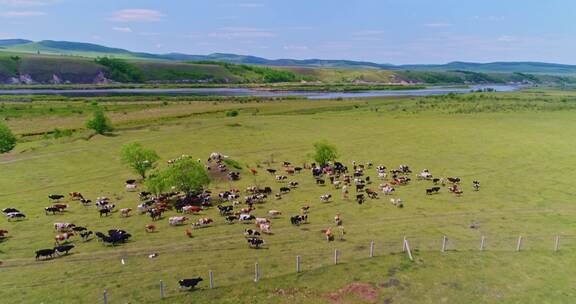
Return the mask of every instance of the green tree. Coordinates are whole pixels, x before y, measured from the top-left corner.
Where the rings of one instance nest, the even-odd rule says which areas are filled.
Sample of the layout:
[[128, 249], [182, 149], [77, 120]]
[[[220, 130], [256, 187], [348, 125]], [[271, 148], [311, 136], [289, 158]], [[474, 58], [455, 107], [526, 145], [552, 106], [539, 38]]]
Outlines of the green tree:
[[86, 123], [86, 127], [93, 130], [98, 134], [102, 135], [113, 130], [113, 128], [110, 121], [105, 115], [103, 111], [99, 109], [98, 109], [94, 111], [93, 115], [93, 119], [87, 121]]
[[12, 150], [16, 145], [17, 140], [10, 129], [5, 125], [2, 123], [0, 123], [0, 153], [6, 153]]
[[157, 194], [168, 191], [173, 187], [178, 191], [188, 193], [201, 192], [210, 182], [210, 178], [203, 165], [192, 159], [183, 159], [177, 161], [165, 169], [155, 171], [146, 179], [145, 184], [148, 191]]
[[330, 161], [334, 161], [338, 156], [337, 150], [335, 146], [323, 141], [324, 142], [318, 142], [314, 144], [315, 152], [314, 156], [314, 160], [320, 165], [325, 165]]
[[138, 143], [131, 143], [123, 146], [120, 153], [121, 161], [144, 179], [146, 178], [146, 172], [154, 168], [159, 158], [158, 154], [153, 150], [144, 148]]

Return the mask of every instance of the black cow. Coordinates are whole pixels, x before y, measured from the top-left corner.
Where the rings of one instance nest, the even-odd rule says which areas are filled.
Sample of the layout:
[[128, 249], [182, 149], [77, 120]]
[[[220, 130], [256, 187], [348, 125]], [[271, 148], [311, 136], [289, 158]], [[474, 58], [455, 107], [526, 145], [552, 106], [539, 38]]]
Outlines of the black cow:
[[2, 212], [6, 214], [9, 213], [19, 213], [20, 211], [14, 208], [6, 208], [2, 209]]
[[294, 167], [294, 171], [297, 173], [300, 173], [301, 172], [303, 168], [301, 167]]
[[87, 241], [90, 235], [94, 234], [93, 233], [92, 231], [85, 231], [87, 232], [82, 232], [80, 233], [80, 237], [85, 241]]
[[451, 183], [456, 184], [461, 182], [461, 179], [457, 177], [448, 177], [447, 180]]
[[103, 215], [108, 216], [111, 212], [111, 210], [107, 208], [103, 208], [105, 209], [100, 209], [99, 212], [101, 218]]
[[96, 232], [93, 234], [95, 234], [99, 241], [103, 241], [103, 239], [107, 236], [104, 233], [100, 232]]
[[47, 216], [49, 212], [50, 214], [50, 212], [54, 215], [57, 213], [55, 212], [59, 212], [62, 210], [56, 207], [47, 207], [43, 209], [45, 209], [45, 213]]
[[66, 196], [62, 195], [56, 194], [52, 194], [48, 196], [49, 199], [53, 201], [58, 201], [64, 198]]
[[307, 215], [295, 215], [297, 216], [292, 216], [290, 219], [291, 224], [294, 225], [300, 225], [302, 223], [307, 221]]
[[356, 200], [358, 204], [362, 204], [363, 203], [365, 199], [364, 194], [360, 194], [356, 195]]
[[226, 216], [225, 219], [226, 223], [231, 224], [236, 220], [238, 220], [238, 217], [237, 216], [229, 215], [231, 216]]
[[316, 184], [321, 186], [324, 185], [325, 185], [325, 180], [321, 179], [316, 179]]
[[192, 289], [198, 285], [203, 279], [200, 277], [196, 278], [190, 279], [182, 279], [178, 281], [180, 288], [183, 288]]
[[275, 169], [266, 169], [267, 172], [271, 174], [274, 174], [278, 171]]
[[282, 187], [279, 189], [280, 193], [285, 194], [290, 192], [292, 190], [288, 187]]
[[13, 212], [15, 213], [9, 213], [7, 214], [8, 220], [13, 219], [24, 219], [26, 217], [23, 213], [17, 212]]
[[87, 229], [87, 228], [80, 226], [76, 226], [72, 228], [73, 231], [78, 232], [86, 231]]
[[71, 249], [72, 250], [75, 246], [73, 245], [61, 245], [63, 246], [58, 246], [54, 248], [55, 253], [59, 255], [61, 254], [59, 253], [63, 253], [67, 255]]
[[248, 238], [247, 241], [250, 247], [254, 248], [258, 248], [265, 243], [264, 242], [262, 239], [256, 238], [252, 237], [254, 238]]
[[37, 261], [40, 257], [53, 258], [55, 251], [54, 249], [42, 249], [35, 252], [36, 254], [36, 259]]
[[434, 188], [426, 189], [426, 194], [429, 195], [439, 193], [440, 189], [440, 187], [432, 187]]
[[230, 205], [226, 206], [218, 205], [217, 207], [219, 210], [221, 216], [223, 216], [233, 211], [233, 206]]
[[136, 180], [134, 179], [128, 179], [130, 180], [126, 180], [125, 183], [131, 185], [136, 183]]
[[357, 192], [359, 192], [363, 190], [365, 186], [365, 184], [357, 184], [355, 185], [356, 191]]

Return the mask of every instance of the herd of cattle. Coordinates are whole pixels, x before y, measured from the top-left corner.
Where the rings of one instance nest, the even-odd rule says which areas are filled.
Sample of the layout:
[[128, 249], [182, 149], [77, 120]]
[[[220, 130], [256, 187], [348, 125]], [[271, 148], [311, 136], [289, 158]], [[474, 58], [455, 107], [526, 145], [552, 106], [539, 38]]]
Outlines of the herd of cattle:
[[[269, 185], [264, 187], [250, 186], [243, 191], [233, 189], [215, 194], [208, 190], [193, 194], [173, 192], [156, 195], [145, 191], [137, 193], [140, 201], [134, 208], [122, 208], [118, 210], [108, 197], [97, 197], [94, 202], [99, 217], [106, 217], [116, 212], [122, 217], [130, 217], [133, 213], [149, 216], [153, 223], [144, 226], [146, 232], [156, 232], [155, 221], [161, 220], [166, 212], [174, 211], [183, 215], [168, 216], [169, 226], [179, 226], [187, 224], [191, 216], [210, 209], [215, 205], [225, 224], [233, 224], [237, 222], [254, 224], [255, 228], [246, 228], [243, 232], [247, 245], [252, 248], [261, 248], [265, 243], [263, 235], [272, 235], [272, 222], [283, 214], [278, 210], [269, 210], [265, 216], [257, 217], [251, 213], [256, 209], [255, 204], [263, 204], [269, 199], [279, 200], [299, 188], [299, 183], [291, 179], [305, 170], [310, 171], [315, 185], [327, 192], [318, 196], [320, 202], [327, 203], [334, 199], [332, 193], [327, 193], [329, 189], [340, 192], [343, 201], [350, 200], [349, 193], [353, 188], [355, 194], [354, 199], [359, 204], [365, 203], [366, 199], [377, 200], [381, 192], [385, 196], [392, 196], [397, 188], [410, 184], [412, 171], [407, 165], [402, 165], [395, 169], [389, 170], [384, 166], [374, 166], [370, 163], [362, 164], [352, 163], [352, 170], [340, 162], [324, 166], [314, 164], [297, 167], [285, 161], [279, 169], [267, 168], [266, 172], [280, 185], [275, 193]], [[89, 231], [86, 227], [78, 226], [72, 223], [59, 222], [54, 224], [54, 247], [36, 250], [36, 259], [44, 258], [48, 259], [67, 254], [75, 247], [72, 243], [74, 237], [78, 236], [85, 242], [95, 238], [100, 242], [114, 246], [130, 241], [131, 234], [121, 229], [111, 229], [106, 233]], [[416, 179], [430, 182], [431, 186], [424, 191], [426, 195], [438, 194], [444, 186], [448, 185], [448, 191], [459, 197], [464, 193], [460, 186], [461, 179], [457, 177], [436, 178], [425, 169], [416, 175]], [[65, 213], [69, 205], [61, 203], [66, 196], [52, 193], [48, 198], [52, 205], [44, 208], [44, 212], [48, 217]], [[296, 226], [308, 223], [310, 205], [305, 205], [300, 208], [300, 213], [289, 216], [290, 224]], [[15, 208], [4, 208], [2, 211], [9, 221], [26, 219], [25, 215]], [[80, 192], [70, 192], [68, 196], [71, 201], [77, 201], [84, 206], [90, 206], [93, 201], [86, 199]], [[213, 218], [201, 217], [191, 224], [191, 230], [208, 226], [214, 223]], [[195, 287], [202, 278], [180, 280], [180, 287]], [[212, 154], [208, 162], [216, 162], [223, 172], [227, 170], [222, 163], [222, 157]], [[328, 242], [334, 239], [332, 227], [321, 230]], [[340, 214], [335, 214], [334, 224], [339, 227], [341, 235], [344, 233]], [[405, 205], [399, 197], [393, 197], [389, 201], [396, 207], [401, 208]], [[138, 188], [134, 180], [127, 180], [125, 187], [129, 192]], [[228, 177], [232, 182], [240, 178], [240, 172], [229, 172]], [[375, 181], [367, 175], [373, 168], [378, 186], [372, 187]], [[473, 181], [472, 186], [473, 190], [478, 191], [480, 187], [479, 181]], [[5, 239], [8, 231], [0, 229], [0, 241]], [[186, 228], [185, 233], [189, 238], [192, 234], [190, 229]], [[250, 174], [257, 175], [258, 169], [250, 169]]]

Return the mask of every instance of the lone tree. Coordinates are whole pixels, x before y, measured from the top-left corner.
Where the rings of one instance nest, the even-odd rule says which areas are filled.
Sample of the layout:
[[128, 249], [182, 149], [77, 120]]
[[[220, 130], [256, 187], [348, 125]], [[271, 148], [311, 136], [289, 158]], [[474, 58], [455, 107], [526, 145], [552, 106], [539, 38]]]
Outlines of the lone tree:
[[314, 156], [314, 160], [320, 165], [322, 166], [327, 165], [329, 161], [334, 161], [338, 156], [338, 154], [335, 146], [328, 143], [324, 141], [320, 142], [318, 142], [314, 144], [315, 152]]
[[146, 179], [145, 184], [148, 190], [153, 193], [157, 194], [168, 191], [173, 187], [175, 190], [189, 194], [202, 191], [210, 182], [210, 178], [203, 165], [191, 159], [181, 159], [164, 169], [155, 171]]
[[99, 109], [98, 109], [94, 111], [92, 119], [87, 121], [86, 123], [86, 127], [93, 130], [98, 134], [103, 135], [106, 133], [110, 132], [114, 129], [113, 128], [110, 121], [105, 115], [103, 111]]
[[131, 143], [123, 146], [121, 150], [120, 155], [122, 163], [126, 165], [132, 169], [132, 171], [140, 175], [144, 180], [146, 177], [146, 172], [154, 168], [159, 158], [158, 154], [153, 150], [144, 148], [138, 143]]
[[0, 153], [6, 153], [12, 150], [16, 145], [17, 140], [10, 129], [5, 125], [2, 123], [0, 123]]

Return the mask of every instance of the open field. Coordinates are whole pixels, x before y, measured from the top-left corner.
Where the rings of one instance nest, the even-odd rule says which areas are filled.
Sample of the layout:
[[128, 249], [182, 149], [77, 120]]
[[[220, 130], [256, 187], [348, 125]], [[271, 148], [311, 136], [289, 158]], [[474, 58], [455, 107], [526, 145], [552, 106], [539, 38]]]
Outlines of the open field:
[[[12, 153], [0, 156], [0, 208], [16, 207], [29, 216], [22, 222], [0, 222], [0, 229], [7, 229], [10, 237], [0, 244], [0, 295], [5, 303], [97, 303], [104, 288], [110, 292], [110, 303], [151, 303], [159, 300], [158, 281], [164, 279], [170, 303], [324, 303], [338, 303], [340, 289], [354, 282], [366, 284], [363, 288], [375, 293], [375, 301], [343, 293], [342, 303], [495, 303], [570, 303], [576, 291], [568, 282], [576, 256], [574, 191], [576, 135], [576, 96], [573, 92], [534, 91], [500, 94], [475, 94], [443, 97], [310, 101], [300, 100], [238, 101], [170, 100], [165, 104], [158, 100], [100, 101], [99, 106], [108, 109], [113, 122], [120, 128], [113, 136], [95, 136], [88, 140], [82, 139], [83, 123], [94, 105], [83, 101], [33, 102], [18, 112], [16, 102], [3, 105], [13, 111], [7, 123], [17, 134], [50, 132], [54, 127], [79, 129], [70, 139], [29, 138]], [[124, 180], [135, 177], [119, 163], [119, 149], [124, 143], [137, 142], [156, 150], [164, 161], [185, 153], [203, 159], [216, 150], [249, 167], [262, 166], [255, 178], [245, 171], [239, 182], [214, 182], [209, 188], [215, 192], [257, 184], [270, 186], [277, 190], [281, 185], [265, 172], [265, 161], [274, 161], [271, 166], [279, 169], [282, 161], [309, 162], [313, 143], [324, 139], [338, 146], [341, 162], [371, 162], [393, 168], [407, 163], [415, 172], [427, 168], [436, 176], [460, 176], [463, 180], [464, 196], [455, 198], [444, 187], [439, 195], [424, 195], [431, 182], [414, 180], [394, 193], [405, 202], [402, 210], [391, 205], [387, 196], [361, 205], [341, 199], [338, 189], [316, 186], [308, 171], [289, 178], [300, 183], [300, 187], [280, 200], [270, 199], [256, 208], [255, 215], [262, 216], [272, 209], [284, 211], [281, 217], [272, 220], [273, 235], [263, 237], [267, 245], [260, 250], [249, 249], [241, 232], [254, 225], [226, 224], [213, 207], [200, 213], [216, 220], [215, 225], [193, 231], [193, 238], [184, 237], [184, 227], [169, 227], [167, 220], [174, 210], [157, 223], [158, 233], [145, 233], [143, 226], [151, 222], [148, 216], [120, 217], [118, 213], [101, 219], [94, 206], [84, 207], [73, 201], [65, 215], [46, 216], [42, 209], [49, 205], [47, 194], [80, 191], [87, 197], [110, 196], [118, 208], [137, 207], [137, 194], [124, 191]], [[120, 227], [133, 235], [132, 241], [112, 249], [94, 240], [86, 243], [77, 240], [72, 255], [43, 262], [34, 261], [34, 250], [53, 246], [53, 222], [72, 222], [98, 232]], [[207, 280], [208, 270], [214, 270], [217, 288], [209, 291], [206, 280], [200, 284], [201, 290], [189, 293], [176, 291], [177, 279], [200, 276]], [[320, 230], [332, 226], [335, 213], [341, 213], [346, 231], [346, 241], [326, 242]], [[288, 216], [298, 214], [301, 206], [310, 204], [309, 225], [291, 226]], [[415, 249], [415, 263], [398, 253], [404, 235]], [[252, 283], [254, 262], [259, 262], [262, 272], [261, 283]], [[294, 256], [302, 255], [304, 273], [294, 274]], [[342, 253], [342, 265], [332, 266], [332, 254], [337, 247]], [[449, 252], [439, 254], [441, 236], [449, 236]], [[517, 236], [525, 236], [524, 251], [514, 253]], [[375, 240], [377, 258], [367, 260], [369, 243]], [[480, 236], [487, 236], [487, 252], [477, 252]], [[561, 251], [552, 253], [554, 235], [561, 235]], [[335, 201], [321, 204], [319, 195], [331, 192]], [[471, 180], [482, 181], [480, 192], [471, 191]], [[239, 109], [239, 117], [225, 117], [226, 110]], [[160, 253], [157, 259], [147, 259], [152, 251]], [[478, 229], [468, 228], [471, 223], [480, 224]], [[367, 174], [376, 179], [374, 170]]]

